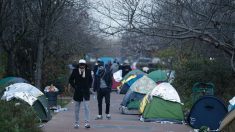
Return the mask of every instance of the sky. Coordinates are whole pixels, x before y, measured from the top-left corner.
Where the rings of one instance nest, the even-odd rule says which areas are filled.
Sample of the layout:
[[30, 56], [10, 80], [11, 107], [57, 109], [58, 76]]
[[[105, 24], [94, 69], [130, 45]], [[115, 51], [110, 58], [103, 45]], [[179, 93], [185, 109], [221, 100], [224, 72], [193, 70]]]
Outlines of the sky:
[[[127, 18], [126, 16], [124, 17], [116, 13], [116, 14], [111, 10], [116, 10], [117, 12], [127, 14], [127, 10], [124, 9], [123, 6], [124, 5], [126, 9], [127, 8], [131, 8], [124, 2], [126, 1], [123, 0], [123, 5], [122, 4], [119, 3], [122, 2], [122, 0], [89, 0], [90, 2], [96, 9], [92, 8], [91, 9], [90, 11], [92, 16], [100, 23], [100, 27], [103, 28], [105, 28], [109, 26], [113, 28], [109, 28], [108, 32], [116, 32], [115, 28], [121, 27], [120, 26], [120, 25], [125, 27], [125, 26], [127, 23]], [[141, 19], [139, 13], [140, 15], [140, 10], [139, 8], [146, 10], [147, 8], [147, 10], [151, 8], [151, 0], [140, 0], [139, 2], [138, 8], [135, 12], [134, 18], [136, 18]], [[117, 22], [98, 12], [97, 10], [106, 14], [111, 14], [114, 19], [117, 20]], [[106, 7], [111, 9], [110, 13], [109, 12], [109, 10], [106, 10], [101, 6]], [[116, 35], [112, 37], [114, 38], [118, 38], [118, 35]], [[132, 2], [127, 0], [126, 2]], [[135, 2], [137, 1], [132, 1]], [[125, 21], [120, 21], [123, 20]], [[110, 38], [112, 38], [111, 36]], [[118, 3], [115, 3], [116, 2]]]
[[[103, 15], [96, 10], [100, 10], [102, 12], [108, 13], [102, 9], [99, 5], [99, 3], [103, 2], [103, 4], [104, 2], [106, 6], [110, 6], [109, 3], [110, 5], [113, 0], [90, 0], [90, 1], [95, 8], [98, 8], [96, 9], [91, 9], [90, 12], [92, 16], [92, 18], [93, 16], [95, 20], [100, 23], [100, 27], [102, 28], [106, 28], [108, 24], [109, 25], [112, 27], [118, 27], [118, 24], [117, 24], [109, 18], [107, 16]], [[109, 35], [108, 38], [111, 39], [117, 40], [118, 39], [118, 35]]]

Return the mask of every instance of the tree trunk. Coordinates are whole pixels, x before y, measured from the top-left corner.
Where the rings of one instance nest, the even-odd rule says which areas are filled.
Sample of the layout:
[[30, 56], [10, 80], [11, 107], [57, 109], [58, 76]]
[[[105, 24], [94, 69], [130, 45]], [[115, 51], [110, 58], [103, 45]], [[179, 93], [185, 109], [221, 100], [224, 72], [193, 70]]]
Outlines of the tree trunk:
[[15, 71], [16, 67], [15, 63], [14, 59], [15, 61], [15, 56], [14, 52], [10, 51], [8, 53], [7, 51], [8, 57], [7, 71], [7, 75], [10, 76], [14, 76], [15, 75]]
[[42, 36], [41, 38], [39, 38], [38, 48], [37, 53], [36, 68], [35, 75], [34, 74], [35, 80], [35, 86], [40, 89], [41, 89], [41, 85], [42, 73], [43, 57], [44, 40], [44, 39]]

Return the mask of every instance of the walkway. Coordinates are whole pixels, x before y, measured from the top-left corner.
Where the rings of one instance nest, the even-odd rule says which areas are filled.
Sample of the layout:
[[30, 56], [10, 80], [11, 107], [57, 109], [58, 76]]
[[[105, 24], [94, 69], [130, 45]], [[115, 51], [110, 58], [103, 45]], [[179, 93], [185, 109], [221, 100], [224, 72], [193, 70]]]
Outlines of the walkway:
[[[120, 103], [123, 97], [123, 95], [119, 95], [115, 93], [112, 93], [111, 98], [111, 111], [112, 119], [110, 120], [105, 119], [107, 118], [103, 118], [103, 120], [94, 120], [97, 114], [97, 103], [96, 99], [93, 98], [93, 94], [91, 97], [90, 105], [91, 113], [91, 127], [90, 129], [86, 129], [84, 128], [84, 124], [81, 120], [80, 128], [79, 129], [75, 129], [73, 128], [74, 116], [74, 102], [72, 101], [67, 105], [68, 111], [64, 111], [60, 112], [53, 117], [52, 120], [45, 124], [44, 128], [43, 126], [43, 131], [46, 132], [88, 132], [86, 131], [93, 132], [121, 132], [119, 131], [128, 132], [181, 132], [193, 132], [193, 131], [189, 126], [176, 124], [164, 124], [149, 122], [141, 122], [137, 119], [139, 119], [137, 115], [126, 115], [120, 114], [119, 110], [118, 109], [120, 105]], [[84, 119], [83, 116], [84, 112], [82, 106], [81, 111], [81, 118], [82, 119]], [[103, 109], [105, 108], [103, 104]]]

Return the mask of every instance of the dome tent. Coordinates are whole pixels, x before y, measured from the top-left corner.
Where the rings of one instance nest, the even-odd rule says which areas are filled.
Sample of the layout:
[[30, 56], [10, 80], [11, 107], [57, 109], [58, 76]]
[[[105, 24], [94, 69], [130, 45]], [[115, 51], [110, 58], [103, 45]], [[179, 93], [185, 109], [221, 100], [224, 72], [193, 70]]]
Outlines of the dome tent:
[[5, 91], [5, 88], [10, 85], [16, 83], [28, 83], [28, 81], [23, 78], [19, 77], [7, 77], [0, 80], [0, 96], [2, 96], [4, 91]]
[[181, 104], [180, 98], [176, 90], [175, 90], [173, 86], [168, 83], [161, 83], [155, 87], [149, 94], [144, 97], [141, 103], [140, 108], [140, 113], [142, 113], [141, 121], [167, 121], [177, 123], [182, 123], [184, 119], [182, 108], [182, 102]]
[[[151, 79], [146, 76], [143, 76], [143, 77], [139, 79], [133, 83], [124, 97], [122, 102], [121, 105], [122, 107], [122, 113], [127, 114], [125, 113], [129, 113], [129, 111], [125, 112], [123, 109], [126, 110], [138, 110], [139, 108], [140, 103], [143, 97], [148, 93], [152, 91], [152, 90], [156, 85], [156, 83]], [[132, 111], [135, 113], [139, 113], [140, 112], [136, 112]], [[130, 114], [132, 113], [131, 111]]]
[[140, 74], [144, 75], [146, 74], [142, 71], [137, 69], [135, 70], [133, 70], [129, 72], [123, 77], [122, 82], [124, 81], [125, 83], [126, 79], [128, 79], [128, 77], [132, 75], [136, 75]]
[[128, 77], [126, 81], [122, 86], [120, 92], [120, 94], [126, 94], [131, 85], [140, 78], [144, 76], [141, 74], [137, 74], [139, 75], [132, 75]]
[[25, 83], [16, 83], [11, 85], [7, 87], [6, 86], [3, 96], [0, 98], [3, 100], [9, 101], [14, 99], [23, 101], [29, 104], [29, 106], [33, 107], [33, 108], [38, 116], [42, 121], [49, 121], [51, 118], [50, 112], [48, 108], [48, 103], [46, 99], [46, 98], [42, 92], [35, 87], [29, 84]]
[[167, 73], [163, 70], [156, 70], [151, 72], [147, 75], [147, 76], [157, 83], [158, 82], [160, 82], [167, 81], [168, 77], [167, 79]]
[[187, 118], [187, 123], [188, 121], [189, 125], [195, 129], [199, 129], [203, 126], [206, 126], [210, 128], [210, 130], [215, 130], [219, 128], [220, 123], [227, 113], [227, 109], [222, 101], [217, 98], [213, 96], [203, 96], [194, 103]]

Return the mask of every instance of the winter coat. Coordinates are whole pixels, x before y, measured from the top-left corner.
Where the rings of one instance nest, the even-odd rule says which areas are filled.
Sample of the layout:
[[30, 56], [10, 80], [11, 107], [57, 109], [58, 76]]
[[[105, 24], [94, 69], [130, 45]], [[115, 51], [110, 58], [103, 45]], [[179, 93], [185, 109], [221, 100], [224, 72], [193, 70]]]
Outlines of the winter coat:
[[77, 68], [78, 69], [74, 69], [69, 79], [69, 82], [71, 85], [75, 90], [73, 98], [75, 101], [79, 101], [80, 102], [84, 100], [82, 99], [89, 100], [90, 100], [90, 89], [92, 84], [92, 80], [91, 69], [90, 71], [87, 67], [85, 70], [85, 78], [81, 77], [83, 76], [79, 74], [79, 69]]
[[[104, 80], [106, 84], [109, 91], [111, 92], [112, 80], [112, 71], [110, 69], [106, 69], [105, 74], [103, 77]], [[96, 92], [96, 91], [99, 92], [100, 91], [100, 87], [101, 75], [97, 74], [95, 74], [94, 83], [93, 91]]]
[[123, 77], [132, 70], [130, 66], [131, 65], [124, 65], [122, 66], [118, 69], [122, 70], [122, 77]]

